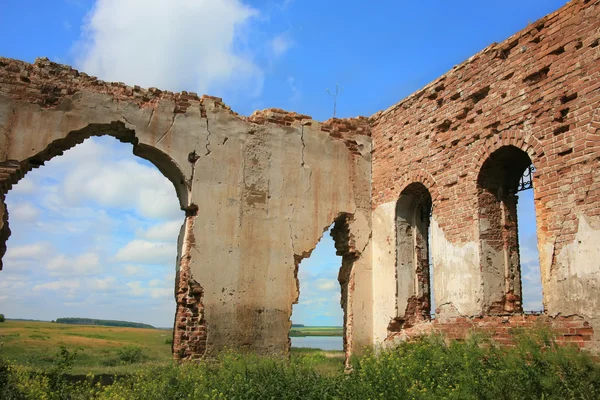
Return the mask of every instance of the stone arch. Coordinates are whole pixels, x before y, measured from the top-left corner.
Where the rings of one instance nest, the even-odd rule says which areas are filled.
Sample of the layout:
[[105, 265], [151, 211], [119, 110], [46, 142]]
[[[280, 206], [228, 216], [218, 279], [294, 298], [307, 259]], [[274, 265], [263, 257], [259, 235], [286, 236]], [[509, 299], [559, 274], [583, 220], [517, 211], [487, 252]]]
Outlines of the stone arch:
[[[6, 243], [10, 235], [9, 220], [9, 211], [6, 206], [5, 197], [9, 190], [31, 170], [42, 166], [46, 162], [94, 136], [111, 136], [122, 142], [133, 144], [133, 154], [149, 161], [173, 184], [182, 210], [187, 214], [179, 235], [175, 282], [175, 294], [176, 306], [172, 350], [174, 358], [179, 359], [197, 358], [205, 354], [207, 337], [203, 303], [203, 288], [192, 278], [190, 268], [191, 250], [194, 240], [192, 229], [197, 210], [194, 204], [189, 203], [190, 182], [187, 181], [181, 168], [172, 157], [154, 146], [141, 143], [134, 129], [130, 129], [122, 121], [115, 121], [110, 123], [90, 124], [79, 130], [71, 131], [64, 136], [48, 143], [44, 149], [23, 160], [8, 160], [0, 162], [0, 211], [2, 215], [0, 221], [0, 271], [2, 267], [2, 258], [6, 252]], [[189, 161], [193, 164], [198, 159], [190, 154]], [[188, 331], [190, 327], [194, 327], [193, 332]]]
[[8, 160], [0, 162], [0, 212], [2, 212], [2, 219], [0, 223], [0, 271], [3, 266], [2, 259], [6, 251], [6, 242], [10, 236], [9, 215], [5, 202], [5, 196], [11, 188], [31, 170], [42, 166], [48, 161], [55, 157], [60, 156], [67, 150], [72, 148], [93, 136], [111, 136], [124, 143], [129, 143], [133, 145], [133, 154], [149, 161], [158, 168], [161, 173], [173, 184], [182, 209], [187, 211], [189, 207], [188, 202], [188, 184], [181, 169], [172, 158], [157, 148], [139, 142], [134, 130], [127, 128], [123, 122], [118, 121], [108, 124], [90, 124], [82, 129], [70, 132], [63, 137], [50, 142], [43, 150], [23, 160]]

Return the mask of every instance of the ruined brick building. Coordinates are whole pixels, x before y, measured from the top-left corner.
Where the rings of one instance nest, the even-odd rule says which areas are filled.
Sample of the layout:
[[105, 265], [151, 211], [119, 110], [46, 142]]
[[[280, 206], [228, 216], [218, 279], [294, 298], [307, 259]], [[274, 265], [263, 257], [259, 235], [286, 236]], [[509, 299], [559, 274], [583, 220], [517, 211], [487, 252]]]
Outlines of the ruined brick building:
[[[66, 66], [39, 59], [33, 64], [0, 57], [0, 187], [2, 198], [23, 175], [92, 135], [111, 135], [134, 146], [134, 153], [153, 162], [174, 185], [186, 217], [179, 236], [174, 351], [176, 358], [196, 358], [228, 346], [266, 353], [287, 353], [292, 305], [298, 298], [297, 270], [299, 262], [309, 255], [326, 228], [335, 223], [332, 235], [343, 259], [340, 274], [346, 352], [434, 331], [443, 331], [451, 337], [463, 337], [473, 328], [485, 329], [505, 341], [510, 328], [542, 323], [555, 327], [560, 340], [599, 350], [600, 346], [600, 0], [574, 0], [501, 43], [491, 45], [413, 95], [370, 118], [334, 119], [321, 123], [303, 115], [272, 108], [244, 118], [229, 109], [220, 99], [185, 92], [177, 93], [104, 82]], [[521, 176], [532, 164], [535, 168], [533, 183], [545, 312], [540, 315], [523, 315], [515, 196]], [[0, 254], [4, 254], [9, 233], [7, 207], [1, 202]], [[434, 291], [430, 289], [429, 258], [433, 259]], [[433, 291], [437, 308], [430, 310]]]

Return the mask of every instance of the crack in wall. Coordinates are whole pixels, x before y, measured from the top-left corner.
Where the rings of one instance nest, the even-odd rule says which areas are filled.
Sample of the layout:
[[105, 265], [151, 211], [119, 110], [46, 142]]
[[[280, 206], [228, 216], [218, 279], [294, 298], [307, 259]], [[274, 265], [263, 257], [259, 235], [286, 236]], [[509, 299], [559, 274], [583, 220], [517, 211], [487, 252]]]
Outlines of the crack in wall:
[[151, 107], [151, 113], [147, 124], [146, 127], [147, 129], [150, 126], [154, 115], [155, 110], [154, 106], [152, 109]]
[[158, 140], [156, 143], [158, 145], [166, 136], [171, 130], [174, 124], [177, 114], [174, 113], [172, 118], [171, 123], [169, 127]]
[[301, 160], [301, 166], [304, 167], [305, 165], [304, 153], [306, 148], [304, 138], [304, 125], [301, 125], [301, 141], [302, 145]]
[[206, 128], [208, 133], [206, 139], [206, 146], [205, 144], [206, 151], [205, 156], [207, 156], [211, 154], [210, 145], [210, 139], [211, 133], [209, 129], [209, 121], [207, 116], [206, 121]]

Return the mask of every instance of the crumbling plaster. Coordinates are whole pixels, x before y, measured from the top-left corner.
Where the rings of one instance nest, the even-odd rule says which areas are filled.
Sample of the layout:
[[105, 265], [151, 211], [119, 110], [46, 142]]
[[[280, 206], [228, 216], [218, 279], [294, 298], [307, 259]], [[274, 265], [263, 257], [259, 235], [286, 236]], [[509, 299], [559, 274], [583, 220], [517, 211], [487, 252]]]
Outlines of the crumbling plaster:
[[[406, 99], [373, 117], [317, 122], [306, 116], [272, 108], [243, 118], [230, 110], [220, 99], [188, 93], [174, 93], [104, 82], [42, 58], [31, 64], [0, 57], [0, 196], [28, 171], [92, 135], [109, 134], [134, 145], [134, 153], [153, 162], [174, 185], [186, 219], [179, 238], [174, 353], [178, 358], [197, 358], [229, 346], [265, 353], [287, 353], [292, 302], [298, 300], [297, 264], [312, 251], [325, 229], [335, 222], [334, 239], [344, 262], [340, 275], [345, 312], [346, 352], [437, 330], [462, 338], [473, 328], [487, 329], [504, 336], [508, 326], [527, 326], [542, 321], [561, 331], [561, 342], [599, 348], [600, 261], [600, 87], [599, 64], [600, 0], [572, 0], [563, 8], [535, 22], [500, 44], [493, 44]], [[483, 164], [495, 151], [510, 146], [524, 151], [536, 166], [534, 187], [545, 315], [528, 317], [504, 307], [510, 297], [517, 298], [521, 290], [513, 232], [496, 215], [482, 219], [478, 177]], [[397, 271], [398, 256], [414, 251], [397, 252], [396, 207], [401, 191], [412, 182], [421, 182], [431, 194], [434, 209], [430, 223], [436, 318], [393, 332], [393, 321], [404, 318], [418, 286], [411, 270]], [[0, 202], [0, 256], [9, 233], [5, 204]], [[492, 207], [497, 198], [484, 198]]]
[[[348, 296], [348, 347], [371, 344], [370, 225], [370, 164], [371, 143], [366, 119], [336, 120], [320, 123], [305, 116], [274, 109], [258, 112], [247, 118], [233, 113], [219, 99], [141, 89], [111, 84], [90, 85], [90, 78], [69, 68], [41, 59], [32, 65], [9, 59], [0, 59], [0, 159], [17, 166], [3, 176], [5, 191], [29, 170], [93, 135], [110, 135], [134, 144], [134, 153], [150, 160], [173, 182], [182, 207], [186, 212], [186, 220], [179, 239], [177, 300], [179, 304], [175, 324], [175, 355], [186, 359], [213, 353], [225, 347], [234, 347], [270, 354], [287, 352], [292, 302], [297, 298], [298, 290], [294, 274], [296, 258], [307, 257], [329, 225], [341, 214], [348, 215], [349, 243], [354, 258], [349, 270], [352, 296]], [[58, 97], [48, 105], [46, 73], [50, 75]]]

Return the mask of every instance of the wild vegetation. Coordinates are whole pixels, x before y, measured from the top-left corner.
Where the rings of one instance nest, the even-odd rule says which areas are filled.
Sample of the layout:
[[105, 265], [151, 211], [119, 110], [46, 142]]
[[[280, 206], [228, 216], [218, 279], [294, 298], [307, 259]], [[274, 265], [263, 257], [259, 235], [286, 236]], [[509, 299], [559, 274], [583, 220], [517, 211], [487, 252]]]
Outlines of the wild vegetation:
[[557, 347], [549, 331], [515, 332], [515, 347], [499, 347], [491, 339], [475, 334], [468, 340], [449, 342], [438, 336], [425, 337], [376, 354], [370, 352], [351, 360], [350, 373], [345, 373], [342, 364], [336, 359], [337, 367], [325, 371], [318, 369], [329, 360], [324, 353], [307, 351], [294, 356], [289, 360], [231, 353], [222, 354], [216, 361], [177, 365], [144, 366], [132, 374], [120, 378], [110, 385], [99, 384], [91, 375], [85, 380], [70, 384], [67, 374], [79, 355], [63, 349], [56, 355], [51, 369], [42, 374], [30, 367], [3, 360], [0, 365], [0, 399], [265, 399], [510, 399], [600, 399], [600, 365], [587, 353], [572, 347]]
[[0, 322], [5, 322], [5, 318], [3, 314], [0, 314]]

